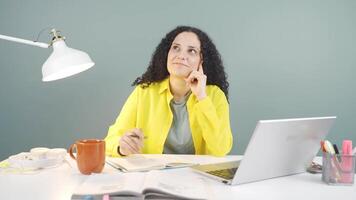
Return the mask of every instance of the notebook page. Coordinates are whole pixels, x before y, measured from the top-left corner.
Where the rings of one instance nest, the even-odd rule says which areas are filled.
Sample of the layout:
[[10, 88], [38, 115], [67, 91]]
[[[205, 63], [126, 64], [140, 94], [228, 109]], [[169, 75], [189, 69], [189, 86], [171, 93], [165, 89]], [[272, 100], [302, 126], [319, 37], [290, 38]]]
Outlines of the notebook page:
[[192, 174], [187, 175], [187, 170], [181, 169], [174, 169], [170, 170], [164, 170], [162, 171], [156, 170], [148, 172], [144, 186], [145, 189], [143, 193], [146, 195], [158, 193], [159, 194], [170, 194], [176, 197], [181, 197], [193, 199], [206, 199], [208, 198], [206, 190], [208, 189], [206, 183], [202, 177], [197, 175], [198, 176], [190, 175]]
[[111, 173], [109, 174], [92, 174], [75, 190], [74, 194], [79, 195], [88, 195], [109, 194], [124, 194], [137, 195], [137, 196], [141, 195], [145, 178], [145, 173]]
[[109, 163], [117, 168], [119, 168], [123, 170], [124, 171], [132, 172], [139, 171], [146, 171], [156, 169], [161, 169], [165, 167], [165, 163], [162, 162], [158, 159], [145, 157], [144, 155], [130, 155], [130, 156], [118, 158], [107, 158]]

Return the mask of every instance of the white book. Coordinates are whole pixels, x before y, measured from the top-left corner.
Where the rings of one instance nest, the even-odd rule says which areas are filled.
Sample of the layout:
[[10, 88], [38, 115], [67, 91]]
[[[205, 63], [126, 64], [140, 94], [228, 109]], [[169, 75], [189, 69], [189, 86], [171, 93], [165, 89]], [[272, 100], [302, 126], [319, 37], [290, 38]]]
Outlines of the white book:
[[166, 157], [168, 156], [160, 157], [152, 157], [141, 154], [136, 154], [124, 157], [108, 157], [106, 158], [106, 162], [113, 167], [120, 170], [124, 172], [133, 172], [146, 171], [158, 169], [165, 169], [185, 167], [196, 165], [196, 164], [191, 162], [191, 161], [176, 157]]
[[90, 175], [75, 191], [72, 197], [72, 200], [80, 199], [84, 199], [90, 195], [91, 199], [102, 199], [102, 195], [106, 194], [110, 196], [110, 199], [207, 199], [208, 195], [207, 190], [209, 190], [208, 186], [205, 181], [204, 177], [191, 175], [187, 176], [185, 169], [176, 169], [174, 170], [155, 170], [144, 173], [140, 172], [126, 173], [96, 174]]

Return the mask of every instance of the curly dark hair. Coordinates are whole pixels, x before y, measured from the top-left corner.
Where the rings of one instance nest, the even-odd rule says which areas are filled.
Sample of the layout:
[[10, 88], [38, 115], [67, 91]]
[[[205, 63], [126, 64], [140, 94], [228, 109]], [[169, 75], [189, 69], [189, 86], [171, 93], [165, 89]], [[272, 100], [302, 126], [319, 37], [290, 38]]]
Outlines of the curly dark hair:
[[142, 87], [148, 87], [152, 83], [161, 81], [168, 77], [169, 73], [167, 69], [167, 59], [168, 53], [172, 43], [178, 34], [185, 32], [190, 32], [195, 33], [198, 37], [200, 41], [201, 45], [201, 51], [203, 58], [203, 64], [202, 64], [204, 72], [207, 77], [207, 85], [215, 85], [219, 87], [225, 94], [226, 98], [228, 98], [228, 90], [229, 84], [227, 80], [227, 74], [225, 73], [223, 64], [219, 53], [212, 41], [207, 34], [197, 28], [188, 26], [178, 26], [173, 30], [166, 34], [167, 35], [163, 38], [153, 54], [150, 62], [146, 72], [136, 79], [132, 84], [132, 86], [140, 85], [140, 83]]

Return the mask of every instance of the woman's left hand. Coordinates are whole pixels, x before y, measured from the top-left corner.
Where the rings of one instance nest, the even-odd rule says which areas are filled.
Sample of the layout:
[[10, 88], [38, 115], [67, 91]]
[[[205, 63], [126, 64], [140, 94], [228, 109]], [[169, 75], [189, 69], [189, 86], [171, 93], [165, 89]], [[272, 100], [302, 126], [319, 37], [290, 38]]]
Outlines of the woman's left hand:
[[185, 78], [185, 80], [187, 84], [190, 88], [193, 94], [200, 100], [204, 99], [207, 95], [206, 94], [206, 85], [207, 77], [204, 73], [203, 70], [202, 63], [201, 63], [198, 68], [198, 70], [193, 70], [187, 78]]

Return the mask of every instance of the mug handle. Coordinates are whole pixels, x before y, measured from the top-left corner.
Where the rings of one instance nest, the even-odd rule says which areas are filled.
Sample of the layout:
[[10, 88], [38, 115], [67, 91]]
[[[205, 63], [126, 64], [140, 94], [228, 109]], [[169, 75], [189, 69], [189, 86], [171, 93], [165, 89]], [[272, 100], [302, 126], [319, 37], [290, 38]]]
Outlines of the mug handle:
[[76, 158], [73, 154], [73, 149], [76, 148], [76, 144], [74, 144], [76, 143], [72, 144], [68, 150], [71, 158], [75, 160], [76, 160]]

